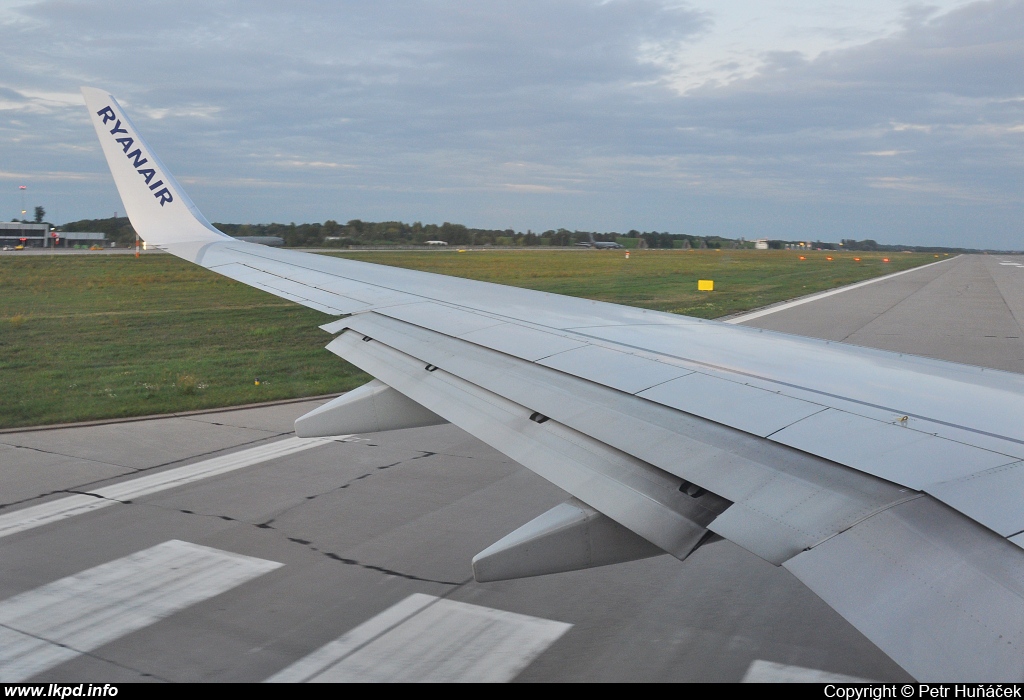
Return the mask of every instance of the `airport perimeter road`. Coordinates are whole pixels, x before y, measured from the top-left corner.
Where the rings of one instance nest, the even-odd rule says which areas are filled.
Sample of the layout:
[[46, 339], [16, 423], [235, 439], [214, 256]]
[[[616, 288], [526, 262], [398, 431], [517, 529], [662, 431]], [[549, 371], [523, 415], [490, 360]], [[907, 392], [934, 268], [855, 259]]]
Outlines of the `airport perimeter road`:
[[[116, 424], [0, 434], [0, 681], [261, 680], [737, 681], [743, 679], [854, 677], [890, 681], [908, 680], [906, 674], [792, 576], [725, 541], [703, 548], [683, 564], [667, 556], [618, 566], [497, 584], [473, 583], [469, 563], [474, 554], [566, 497], [559, 490], [452, 426], [306, 442], [291, 436], [292, 420], [317, 404], [309, 402]], [[1024, 304], [1024, 259], [972, 255], [758, 317], [751, 325], [1009, 369], [1024, 370], [1019, 320]]]

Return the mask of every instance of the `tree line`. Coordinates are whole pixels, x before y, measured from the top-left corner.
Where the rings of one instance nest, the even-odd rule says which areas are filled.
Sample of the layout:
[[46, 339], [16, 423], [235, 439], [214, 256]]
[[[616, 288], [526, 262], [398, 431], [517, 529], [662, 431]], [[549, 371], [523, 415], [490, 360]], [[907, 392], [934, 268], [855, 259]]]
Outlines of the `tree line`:
[[[554, 229], [541, 232], [471, 228], [464, 225], [446, 222], [442, 224], [407, 223], [398, 221], [370, 222], [355, 219], [343, 224], [330, 219], [322, 223], [256, 224], [214, 223], [215, 227], [231, 236], [271, 236], [283, 239], [286, 247], [331, 247], [405, 245], [424, 244], [428, 241], [441, 241], [454, 246], [572, 246], [589, 241], [592, 234], [595, 241], [619, 242], [629, 248], [713, 248], [730, 247], [736, 241], [715, 236], [704, 237], [655, 231], [647, 232], [633, 230], [623, 233]], [[71, 222], [59, 228], [68, 232], [91, 231], [102, 232], [119, 246], [133, 245], [136, 233], [127, 217], [88, 219]]]
[[[329, 247], [408, 245], [420, 245], [430, 241], [443, 241], [452, 246], [546, 246], [569, 247], [588, 242], [592, 234], [595, 241], [617, 242], [628, 248], [682, 249], [693, 248], [735, 249], [754, 247], [752, 241], [714, 236], [698, 236], [655, 231], [591, 232], [559, 228], [541, 232], [483, 229], [447, 222], [440, 224], [407, 223], [398, 221], [370, 222], [355, 219], [343, 224], [330, 219], [322, 223], [256, 224], [214, 223], [215, 227], [231, 236], [270, 236], [282, 238], [286, 247]], [[769, 248], [782, 249], [804, 242], [812, 249], [863, 251], [962, 252], [982, 252], [975, 249], [884, 244], [871, 240], [842, 239], [842, 243], [773, 239], [768, 241]], [[127, 216], [102, 219], [86, 219], [65, 224], [58, 230], [102, 232], [120, 247], [134, 245], [136, 234]], [[41, 219], [44, 212], [37, 211], [37, 217]]]

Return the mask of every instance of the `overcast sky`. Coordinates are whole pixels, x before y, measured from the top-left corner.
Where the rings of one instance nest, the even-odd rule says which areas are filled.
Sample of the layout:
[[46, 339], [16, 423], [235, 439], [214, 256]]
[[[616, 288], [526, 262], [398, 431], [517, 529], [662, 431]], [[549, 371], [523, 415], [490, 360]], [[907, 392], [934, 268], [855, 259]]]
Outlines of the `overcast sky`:
[[42, 204], [54, 223], [123, 211], [77, 88], [86, 84], [110, 90], [210, 220], [236, 223], [370, 220], [451, 221], [484, 228], [628, 230], [791, 239], [873, 238], [883, 242], [1024, 249], [1024, 1], [897, 3], [874, 0], [759, 0], [678, 2], [638, 0], [304, 2], [0, 0], [0, 220], [20, 216], [22, 184], [27, 210]]

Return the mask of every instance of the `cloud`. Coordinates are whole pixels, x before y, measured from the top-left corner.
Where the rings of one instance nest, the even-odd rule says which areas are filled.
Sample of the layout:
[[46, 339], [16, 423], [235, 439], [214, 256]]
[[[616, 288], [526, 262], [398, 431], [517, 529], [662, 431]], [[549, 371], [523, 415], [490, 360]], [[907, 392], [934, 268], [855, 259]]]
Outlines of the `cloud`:
[[537, 193], [541, 194], [548, 193], [563, 193], [571, 191], [561, 188], [544, 185], [521, 183], [502, 183], [501, 188], [515, 192], [528, 193]]
[[906, 176], [907, 177], [877, 177], [869, 179], [868, 186], [873, 188], [893, 190], [912, 193], [926, 193], [954, 200], [960, 200], [971, 203], [992, 204], [1005, 200], [995, 198], [989, 193], [982, 191], [973, 191], [969, 188], [931, 181], [923, 178]]
[[[856, 25], [857, 6], [834, 23], [819, 4], [808, 4], [804, 19], [790, 25], [783, 14], [730, 15], [725, 5], [646, 0], [524, 0], [293, 4], [184, 0], [171, 12], [153, 1], [26, 0], [23, 5], [0, 7], [4, 75], [0, 93], [0, 136], [7, 170], [41, 178], [55, 172], [106, 173], [76, 91], [80, 84], [100, 85], [114, 92], [173, 173], [198, 187], [192, 198], [216, 220], [432, 219], [503, 228], [648, 229], [777, 237], [886, 237], [869, 229], [882, 221], [905, 241], [1003, 245], [1019, 234], [1024, 112], [1024, 1], [965, 2], [952, 11], [916, 10]], [[66, 194], [68, 218], [120, 208], [113, 190], [84, 187]], [[964, 228], [959, 208], [988, 206], [986, 227]], [[0, 217], [17, 201], [0, 188]], [[920, 212], [934, 209], [937, 221], [920, 222]], [[898, 196], [902, 209], [886, 209], [889, 196]], [[523, 192], [544, 193], [523, 207]]]
[[22, 111], [34, 114], [48, 114], [71, 106], [80, 107], [85, 104], [80, 92], [70, 93], [50, 92], [27, 89], [20, 90], [9, 87], [0, 86], [0, 111]]
[[80, 182], [101, 182], [105, 179], [102, 174], [94, 173], [47, 171], [17, 172], [0, 171], [0, 180], [9, 181], [15, 181], [20, 183], [29, 182], [63, 182], [67, 183]]
[[897, 132], [910, 131], [917, 131], [925, 133], [930, 133], [933, 127], [927, 124], [915, 124], [892, 122], [891, 124], [892, 130]]
[[174, 108], [169, 107], [153, 108], [155, 107], [137, 106], [133, 111], [144, 115], [150, 119], [157, 120], [168, 118], [191, 118], [210, 119], [216, 116], [220, 112], [222, 108], [218, 106], [186, 106]]
[[306, 169], [310, 168], [315, 169], [326, 168], [330, 169], [341, 168], [355, 168], [356, 166], [349, 164], [332, 162], [318, 161], [306, 161], [298, 159], [282, 159], [275, 161], [276, 165], [292, 168], [297, 168]]

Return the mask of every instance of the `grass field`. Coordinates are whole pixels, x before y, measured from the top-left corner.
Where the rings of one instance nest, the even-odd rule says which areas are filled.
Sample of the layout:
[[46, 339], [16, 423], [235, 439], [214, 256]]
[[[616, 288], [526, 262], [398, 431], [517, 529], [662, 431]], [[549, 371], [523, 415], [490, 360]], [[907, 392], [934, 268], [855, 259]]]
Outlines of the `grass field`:
[[[630, 259], [626, 259], [623, 251], [521, 251], [423, 253], [415, 251], [344, 253], [343, 257], [599, 300], [705, 318], [715, 318], [935, 261], [932, 254], [895, 254], [733, 250], [664, 250], [630, 251]], [[712, 279], [715, 283], [714, 293], [697, 292], [698, 279]]]
[[[0, 257], [0, 428], [162, 413], [337, 392], [357, 386], [369, 378], [323, 349], [330, 338], [316, 327], [331, 317], [267, 295], [167, 255], [23, 256], [7, 254]], [[703, 317], [712, 318], [934, 261], [933, 255], [891, 254], [859, 254], [805, 253], [806, 261], [789, 251], [633, 251], [628, 261], [621, 251], [528, 251], [480, 252], [347, 252], [344, 257]], [[697, 279], [714, 279], [716, 292], [696, 291]]]

